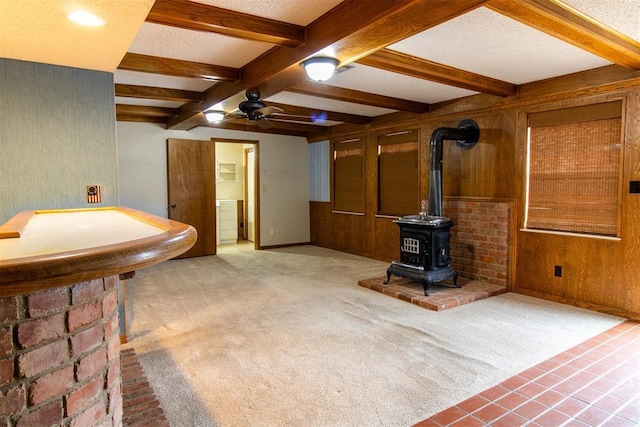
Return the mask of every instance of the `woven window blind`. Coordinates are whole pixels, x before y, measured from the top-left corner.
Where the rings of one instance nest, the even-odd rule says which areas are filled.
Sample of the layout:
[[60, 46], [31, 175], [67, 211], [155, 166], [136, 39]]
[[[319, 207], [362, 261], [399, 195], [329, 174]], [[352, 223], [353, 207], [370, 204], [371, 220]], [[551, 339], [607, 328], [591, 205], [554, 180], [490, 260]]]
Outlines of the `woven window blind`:
[[420, 208], [419, 199], [419, 175], [418, 134], [416, 131], [388, 137], [380, 137], [378, 143], [378, 214], [401, 216], [418, 212]]
[[363, 142], [359, 140], [351, 142], [335, 143], [334, 146], [334, 210], [347, 212], [364, 213], [364, 149]]
[[527, 228], [616, 236], [618, 231], [618, 203], [620, 190], [621, 140], [622, 136], [621, 125], [622, 102], [607, 103], [532, 114], [529, 115], [529, 177], [527, 223]]

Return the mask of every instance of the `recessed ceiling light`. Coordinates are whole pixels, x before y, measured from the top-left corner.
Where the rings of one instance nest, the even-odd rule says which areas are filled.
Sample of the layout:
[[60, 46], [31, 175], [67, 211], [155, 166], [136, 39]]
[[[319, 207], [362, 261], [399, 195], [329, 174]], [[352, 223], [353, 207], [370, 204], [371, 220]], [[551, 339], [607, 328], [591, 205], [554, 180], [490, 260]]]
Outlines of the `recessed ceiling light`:
[[89, 12], [83, 11], [77, 11], [68, 15], [68, 18], [72, 21], [78, 24], [86, 26], [101, 26], [105, 25], [105, 20], [96, 15]]

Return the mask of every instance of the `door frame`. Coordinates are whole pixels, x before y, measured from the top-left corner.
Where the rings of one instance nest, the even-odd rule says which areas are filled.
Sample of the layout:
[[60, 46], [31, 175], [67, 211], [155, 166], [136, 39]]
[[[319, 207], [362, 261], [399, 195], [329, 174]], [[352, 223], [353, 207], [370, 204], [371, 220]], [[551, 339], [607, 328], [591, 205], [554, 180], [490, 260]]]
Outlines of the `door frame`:
[[[252, 145], [254, 149], [254, 182], [254, 199], [255, 203], [254, 210], [254, 249], [256, 250], [260, 249], [260, 200], [259, 196], [260, 192], [259, 157], [259, 140], [249, 140], [226, 138], [219, 138], [213, 137], [209, 140], [214, 143], [228, 143]], [[244, 156], [243, 173], [245, 198], [244, 208], [246, 214], [247, 207], [246, 198], [247, 187], [246, 180], [247, 176], [246, 163], [246, 151], [242, 153]], [[247, 223], [247, 218], [245, 213], [244, 219]], [[247, 229], [245, 226], [245, 236], [246, 238]], [[213, 196], [217, 199], [216, 191]]]

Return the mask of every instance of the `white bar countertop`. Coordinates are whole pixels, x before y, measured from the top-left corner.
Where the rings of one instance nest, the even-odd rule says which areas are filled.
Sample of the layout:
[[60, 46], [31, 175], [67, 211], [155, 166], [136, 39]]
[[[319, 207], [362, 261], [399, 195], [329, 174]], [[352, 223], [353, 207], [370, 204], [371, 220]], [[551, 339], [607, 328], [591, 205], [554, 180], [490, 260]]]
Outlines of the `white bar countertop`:
[[29, 211], [20, 213], [0, 227], [0, 298], [99, 278], [127, 272], [164, 261], [184, 253], [195, 243], [197, 236], [195, 229], [188, 225], [124, 207], [107, 208]]

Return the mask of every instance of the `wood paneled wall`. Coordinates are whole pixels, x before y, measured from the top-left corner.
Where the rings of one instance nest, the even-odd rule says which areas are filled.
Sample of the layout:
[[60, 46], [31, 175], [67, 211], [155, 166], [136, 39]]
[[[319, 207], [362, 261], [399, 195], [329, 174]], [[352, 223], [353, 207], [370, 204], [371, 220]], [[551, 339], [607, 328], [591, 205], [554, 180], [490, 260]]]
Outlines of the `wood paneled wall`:
[[[441, 126], [453, 127], [461, 120], [469, 118], [476, 120], [481, 128], [480, 142], [472, 150], [464, 151], [448, 140], [444, 142], [443, 175], [443, 196], [450, 197], [502, 198], [515, 200], [518, 212], [513, 217], [517, 231], [510, 241], [511, 250], [509, 286], [511, 290], [547, 299], [571, 304], [627, 317], [640, 317], [640, 194], [629, 194], [629, 181], [640, 179], [640, 72], [610, 67], [523, 86], [517, 96], [501, 98], [482, 95], [435, 106], [432, 113], [418, 115], [399, 114], [385, 117], [365, 126], [345, 125], [317, 139], [333, 139], [364, 135], [366, 142], [365, 215], [340, 214], [331, 212], [331, 203], [311, 202], [311, 241], [315, 244], [390, 262], [399, 257], [399, 238], [397, 228], [390, 218], [376, 217], [377, 201], [377, 186], [375, 142], [378, 136], [389, 132], [418, 129], [421, 136], [420, 169], [420, 190], [422, 199], [428, 198], [429, 141], [432, 131]], [[626, 104], [624, 122], [625, 135], [621, 203], [620, 238], [615, 240], [599, 238], [524, 231], [526, 148], [526, 113], [607, 101], [622, 98]], [[562, 278], [554, 275], [556, 265], [562, 267]]]

